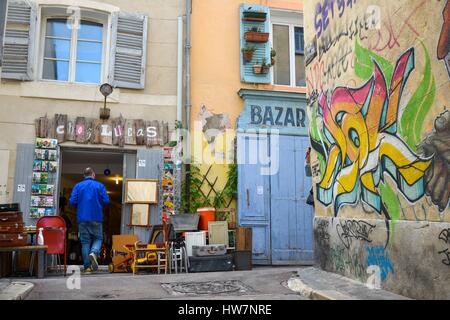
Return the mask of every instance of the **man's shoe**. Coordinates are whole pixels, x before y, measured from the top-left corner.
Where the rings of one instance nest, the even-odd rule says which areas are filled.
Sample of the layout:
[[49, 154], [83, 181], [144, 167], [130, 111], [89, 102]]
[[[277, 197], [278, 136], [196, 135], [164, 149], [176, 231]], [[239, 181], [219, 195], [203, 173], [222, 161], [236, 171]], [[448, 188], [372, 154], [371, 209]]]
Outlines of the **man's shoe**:
[[91, 263], [91, 267], [93, 271], [97, 271], [98, 269], [98, 264], [96, 255], [94, 253], [90, 253], [89, 256]]
[[85, 274], [92, 274], [93, 272], [92, 268], [90, 267], [86, 268], [83, 270], [84, 275]]

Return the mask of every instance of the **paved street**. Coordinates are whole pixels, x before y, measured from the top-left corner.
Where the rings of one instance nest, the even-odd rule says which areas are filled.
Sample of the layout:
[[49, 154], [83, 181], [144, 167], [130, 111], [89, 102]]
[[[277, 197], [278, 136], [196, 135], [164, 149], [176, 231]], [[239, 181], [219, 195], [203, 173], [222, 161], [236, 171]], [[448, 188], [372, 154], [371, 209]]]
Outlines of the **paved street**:
[[305, 298], [285, 287], [286, 283], [297, 271], [299, 267], [258, 267], [250, 271], [179, 274], [165, 275], [145, 274], [133, 276], [132, 274], [116, 274], [102, 273], [90, 275], [82, 275], [81, 282], [81, 289], [69, 290], [66, 285], [67, 278], [59, 276], [52, 276], [44, 279], [20, 278], [20, 281], [32, 282], [35, 287], [26, 299], [91, 299], [95, 300], [103, 299], [236, 299], [253, 300], [257, 299], [266, 300], [304, 300]]

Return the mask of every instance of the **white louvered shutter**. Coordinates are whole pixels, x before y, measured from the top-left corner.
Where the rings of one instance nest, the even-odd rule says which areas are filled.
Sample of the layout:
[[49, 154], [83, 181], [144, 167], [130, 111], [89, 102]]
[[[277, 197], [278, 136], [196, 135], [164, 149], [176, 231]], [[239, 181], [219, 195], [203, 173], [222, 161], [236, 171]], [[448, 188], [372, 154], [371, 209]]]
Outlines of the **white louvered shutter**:
[[148, 17], [142, 14], [118, 12], [113, 14], [112, 19], [111, 57], [110, 64], [109, 81], [113, 86], [117, 87], [137, 89], [143, 89], [145, 85], [145, 73], [146, 59], [147, 33]]
[[1, 78], [5, 79], [28, 80], [32, 80], [34, 67], [34, 43], [36, 28], [36, 6], [34, 2], [30, 0], [9, 0], [7, 6], [6, 24], [4, 37], [3, 56], [3, 64]]

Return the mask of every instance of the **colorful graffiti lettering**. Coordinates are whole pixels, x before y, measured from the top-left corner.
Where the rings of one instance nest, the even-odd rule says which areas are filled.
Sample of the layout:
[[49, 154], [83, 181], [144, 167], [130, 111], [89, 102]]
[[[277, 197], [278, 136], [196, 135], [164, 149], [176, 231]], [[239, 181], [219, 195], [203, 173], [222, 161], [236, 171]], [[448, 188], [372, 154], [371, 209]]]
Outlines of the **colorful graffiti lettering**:
[[375, 246], [367, 246], [366, 248], [368, 253], [367, 262], [367, 266], [372, 266], [374, 265], [379, 267], [380, 271], [381, 281], [385, 281], [390, 272], [394, 274], [394, 269], [392, 265], [391, 261], [384, 247], [380, 245]]
[[334, 215], [336, 216], [341, 206], [345, 204], [356, 204], [360, 199], [379, 213], [384, 213], [387, 219], [390, 219], [388, 212], [385, 208], [378, 190], [379, 183], [385, 179], [383, 175], [386, 171], [395, 181], [399, 190], [410, 202], [415, 202], [425, 194], [424, 174], [431, 163], [431, 158], [419, 158], [397, 135], [397, 120], [399, 104], [403, 89], [411, 72], [414, 68], [414, 49], [410, 48], [398, 60], [392, 74], [389, 89], [386, 78], [377, 62], [374, 62], [374, 69], [372, 77], [361, 87], [357, 88], [337, 87], [333, 92], [329, 101], [323, 92], [318, 99], [318, 112], [323, 118], [324, 125], [323, 134], [329, 147], [326, 152], [327, 160], [326, 169], [321, 181], [317, 186], [317, 199], [326, 206], [334, 202]]
[[335, 15], [340, 17], [344, 14], [346, 7], [351, 9], [356, 2], [356, 0], [326, 0], [322, 3], [317, 3], [316, 7], [314, 23], [317, 37], [319, 39], [322, 33], [326, 31], [330, 23], [330, 18], [333, 19]]

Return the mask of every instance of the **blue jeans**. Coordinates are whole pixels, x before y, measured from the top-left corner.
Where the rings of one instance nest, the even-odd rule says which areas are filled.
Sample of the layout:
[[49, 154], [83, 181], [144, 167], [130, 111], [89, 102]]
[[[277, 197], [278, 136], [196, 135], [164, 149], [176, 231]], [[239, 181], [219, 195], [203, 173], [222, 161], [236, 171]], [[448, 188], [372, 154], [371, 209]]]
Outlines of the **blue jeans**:
[[90, 221], [86, 222], [79, 222], [79, 228], [80, 238], [82, 246], [82, 253], [84, 268], [87, 268], [91, 266], [91, 263], [89, 258], [89, 254], [93, 253], [98, 257], [102, 244], [103, 236], [102, 223], [103, 222]]

